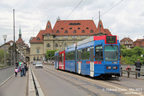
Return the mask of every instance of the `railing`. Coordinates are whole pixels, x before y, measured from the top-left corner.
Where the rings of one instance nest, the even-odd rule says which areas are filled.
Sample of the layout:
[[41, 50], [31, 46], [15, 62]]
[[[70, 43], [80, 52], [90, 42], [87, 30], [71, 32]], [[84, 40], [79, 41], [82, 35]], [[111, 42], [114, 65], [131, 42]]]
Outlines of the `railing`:
[[[144, 71], [143, 70], [144, 68], [135, 68], [135, 70], [138, 69], [142, 70], [140, 71], [132, 71], [132, 70], [128, 68], [128, 70], [123, 70], [121, 67], [121, 75], [122, 77], [125, 72], [127, 73], [127, 76], [129, 79], [130, 75], [135, 75], [136, 80], [138, 76], [138, 72], [139, 73], [144, 75]], [[132, 73], [134, 74], [131, 74]]]
[[3, 68], [0, 69], [0, 86], [4, 84], [14, 73], [15, 71], [14, 72], [15, 66], [13, 66], [15, 65]]

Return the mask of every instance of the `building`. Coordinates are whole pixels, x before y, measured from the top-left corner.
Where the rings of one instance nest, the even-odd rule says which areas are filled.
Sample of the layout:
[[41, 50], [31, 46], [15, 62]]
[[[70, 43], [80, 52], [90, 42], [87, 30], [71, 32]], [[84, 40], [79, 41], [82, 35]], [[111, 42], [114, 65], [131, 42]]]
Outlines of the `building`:
[[144, 49], [144, 39], [137, 39], [137, 40], [133, 42], [133, 46], [131, 47], [135, 47], [138, 46]]
[[133, 40], [128, 37], [124, 37], [121, 41], [120, 39], [120, 44], [122, 44], [128, 49], [130, 49], [133, 45]]
[[29, 61], [30, 49], [28, 45], [29, 44], [24, 43], [24, 40], [22, 39], [21, 28], [19, 30], [19, 37], [17, 41], [16, 42], [17, 47], [19, 52], [25, 56], [25, 61]]
[[30, 41], [30, 47], [31, 45], [30, 52], [30, 61], [37, 60], [46, 59], [46, 51], [49, 50], [59, 50], [67, 46], [82, 40], [88, 38], [88, 37], [100, 34], [106, 35], [110, 35], [111, 33], [108, 29], [104, 29], [101, 19], [98, 23], [99, 26], [97, 28], [93, 20], [62, 20], [58, 19], [55, 24], [53, 28], [53, 30], [50, 21], [48, 21], [46, 25], [45, 30], [40, 30], [36, 37], [31, 37], [29, 43]]
[[[15, 46], [16, 50], [15, 51], [19, 51], [19, 52], [22, 56], [22, 53], [25, 57], [24, 60], [27, 61], [29, 61], [30, 48], [29, 48], [28, 44], [24, 43], [23, 39], [22, 38], [21, 29], [19, 29], [19, 37], [17, 41], [16, 42], [16, 48]], [[11, 40], [9, 41], [4, 44], [0, 46], [0, 49], [3, 49], [4, 51], [4, 45], [6, 45], [5, 48], [8, 54], [11, 54], [9, 50], [11, 50], [10, 46], [10, 42], [14, 42], [13, 43], [15, 42]], [[16, 60], [22, 60], [22, 58], [17, 59], [19, 58], [16, 56], [17, 57]], [[12, 45], [12, 47], [13, 47], [13, 46]], [[17, 53], [18, 52], [16, 52], [16, 53]]]

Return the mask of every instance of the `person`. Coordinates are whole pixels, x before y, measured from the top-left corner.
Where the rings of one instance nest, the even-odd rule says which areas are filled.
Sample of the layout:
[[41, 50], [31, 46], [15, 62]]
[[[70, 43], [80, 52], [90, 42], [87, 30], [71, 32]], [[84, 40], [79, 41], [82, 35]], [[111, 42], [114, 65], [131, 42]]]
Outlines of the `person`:
[[19, 64], [17, 60], [16, 65], [17, 69], [18, 68]]
[[[135, 62], [136, 70], [136, 71], [140, 71], [141, 65], [141, 61], [140, 63], [139, 59]], [[138, 73], [138, 77], [140, 77], [140, 73]]]
[[17, 77], [17, 73], [18, 71], [17, 67], [15, 67], [15, 77]]
[[24, 65], [25, 64], [21, 63], [21, 77], [23, 77], [24, 73]]

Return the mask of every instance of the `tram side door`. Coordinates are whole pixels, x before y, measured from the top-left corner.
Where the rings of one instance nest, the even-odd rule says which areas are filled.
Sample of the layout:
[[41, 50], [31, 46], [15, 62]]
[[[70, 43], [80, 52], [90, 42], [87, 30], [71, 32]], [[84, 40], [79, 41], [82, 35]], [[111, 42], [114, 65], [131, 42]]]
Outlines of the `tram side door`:
[[59, 56], [60, 55], [56, 56], [57, 65], [56, 67], [58, 70], [59, 62]]
[[64, 53], [62, 53], [62, 69], [64, 69]]
[[94, 56], [93, 58], [94, 54], [94, 47], [91, 47], [90, 50], [90, 76], [93, 77], [94, 77]]
[[78, 50], [78, 74], [81, 74], [81, 50]]

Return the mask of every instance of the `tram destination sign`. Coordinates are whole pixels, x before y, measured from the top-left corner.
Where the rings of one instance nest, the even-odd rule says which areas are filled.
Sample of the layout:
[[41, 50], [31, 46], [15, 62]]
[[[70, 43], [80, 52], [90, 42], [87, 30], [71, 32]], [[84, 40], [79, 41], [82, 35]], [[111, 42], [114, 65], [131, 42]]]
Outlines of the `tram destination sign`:
[[106, 42], [104, 43], [109, 44], [117, 44], [117, 40], [116, 36], [106, 36]]

